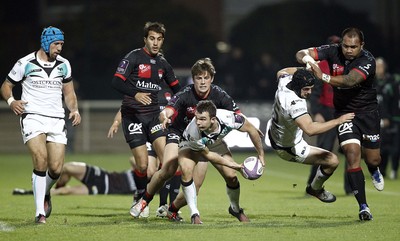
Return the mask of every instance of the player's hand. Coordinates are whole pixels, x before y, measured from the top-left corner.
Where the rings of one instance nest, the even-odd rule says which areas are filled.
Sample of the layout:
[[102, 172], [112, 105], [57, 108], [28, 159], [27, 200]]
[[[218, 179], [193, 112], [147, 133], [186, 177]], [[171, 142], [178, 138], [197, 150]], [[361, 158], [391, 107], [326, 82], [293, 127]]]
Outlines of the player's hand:
[[153, 102], [152, 101], [150, 97], [151, 93], [146, 93], [140, 92], [138, 93], [134, 96], [135, 100], [143, 104], [144, 105], [149, 105]]
[[229, 167], [231, 168], [238, 171], [242, 171], [243, 167], [243, 163], [239, 164], [235, 162], [232, 162], [232, 165]]
[[109, 138], [113, 138], [113, 135], [117, 133], [119, 125], [119, 122], [118, 121], [114, 121], [114, 122], [111, 126], [108, 132], [107, 137]]
[[21, 100], [15, 100], [11, 102], [10, 105], [11, 110], [17, 115], [21, 115], [24, 111], [25, 110], [25, 106], [28, 102]]
[[159, 119], [159, 120], [162, 125], [162, 128], [165, 129], [169, 128], [168, 127], [171, 123], [171, 119], [167, 117], [165, 112], [164, 111], [160, 112]]
[[322, 79], [322, 74], [323, 74], [321, 69], [320, 68], [317, 63], [309, 63], [311, 67], [312, 71], [317, 78]]
[[81, 121], [81, 117], [79, 111], [72, 111], [74, 112], [70, 112], [69, 116], [69, 120], [73, 119], [72, 120], [72, 126], [77, 126], [79, 125]]
[[258, 155], [258, 158], [261, 162], [263, 167], [265, 167], [265, 161], [264, 156], [260, 155]]
[[339, 119], [339, 124], [342, 124], [346, 122], [350, 122], [353, 118], [354, 120], [355, 114], [353, 113], [348, 113], [346, 114], [345, 114], [341, 116], [337, 119]]

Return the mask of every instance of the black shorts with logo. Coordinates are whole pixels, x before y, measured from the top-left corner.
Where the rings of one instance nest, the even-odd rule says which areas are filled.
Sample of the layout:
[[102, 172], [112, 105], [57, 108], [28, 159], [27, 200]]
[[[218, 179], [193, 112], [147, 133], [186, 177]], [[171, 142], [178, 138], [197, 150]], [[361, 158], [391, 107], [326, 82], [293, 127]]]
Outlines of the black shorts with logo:
[[[360, 141], [361, 146], [372, 149], [380, 148], [380, 117], [379, 112], [376, 110], [371, 112], [363, 113], [356, 113], [355, 117], [351, 122], [347, 122], [342, 124], [337, 127], [338, 138], [341, 145], [352, 139], [355, 139]], [[337, 114], [336, 118], [339, 116]]]
[[158, 138], [165, 135], [165, 131], [163, 130], [158, 118], [159, 114], [157, 112], [156, 114], [142, 115], [136, 115], [122, 116], [122, 125], [126, 141], [129, 145], [131, 149], [139, 146], [144, 145], [148, 142], [152, 143]]
[[178, 129], [171, 127], [169, 127], [167, 131], [166, 140], [166, 144], [173, 143], [179, 144], [181, 142], [182, 138], [182, 131], [179, 131]]

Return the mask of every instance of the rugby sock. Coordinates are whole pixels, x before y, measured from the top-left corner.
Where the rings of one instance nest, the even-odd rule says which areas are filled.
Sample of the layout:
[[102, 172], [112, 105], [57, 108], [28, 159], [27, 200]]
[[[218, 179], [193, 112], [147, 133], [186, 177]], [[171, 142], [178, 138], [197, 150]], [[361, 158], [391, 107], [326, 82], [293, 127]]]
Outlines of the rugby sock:
[[230, 187], [227, 185], [226, 184], [226, 189], [227, 193], [230, 203], [230, 205], [234, 212], [239, 212], [240, 210], [239, 200], [240, 194], [240, 184], [239, 181], [237, 187]]
[[326, 174], [321, 167], [322, 166], [318, 166], [318, 167], [312, 182], [311, 183], [311, 188], [314, 190], [321, 190], [324, 182], [328, 179], [331, 175]]
[[365, 178], [362, 170], [360, 166], [359, 168], [351, 169], [347, 169], [347, 174], [349, 179], [349, 183], [351, 187], [357, 201], [359, 205], [363, 204], [367, 204], [366, 200], [365, 187]]
[[159, 206], [161, 206], [167, 204], [168, 192], [169, 194], [170, 185], [169, 181], [165, 183], [163, 187], [159, 190], [159, 195], [160, 201]]
[[179, 211], [179, 207], [178, 209], [174, 204], [175, 203], [171, 203], [168, 209], [170, 212], [178, 212]]
[[171, 204], [176, 198], [179, 192], [181, 183], [181, 172], [179, 171], [175, 173], [174, 177], [172, 177], [169, 181], [170, 186], [169, 193], [169, 200]]
[[188, 182], [183, 182], [182, 180], [182, 189], [188, 206], [190, 211], [190, 216], [191, 216], [196, 213], [200, 215], [199, 211], [197, 208], [197, 199], [196, 188], [194, 184], [193, 179], [192, 179]]
[[46, 173], [46, 195], [49, 195], [50, 193], [50, 191], [53, 186], [57, 181], [59, 177], [59, 175], [56, 177], [52, 177], [49, 172], [48, 170]]
[[146, 191], [143, 196], [143, 200], [144, 200], [149, 204], [152, 200], [154, 196], [154, 195], [149, 194], [147, 191]]
[[134, 198], [135, 200], [139, 200], [143, 195], [145, 191], [147, 184], [147, 171], [141, 172], [140, 171], [135, 169], [134, 172], [134, 179], [137, 189], [136, 194], [135, 192]]
[[378, 166], [373, 166], [369, 164], [367, 164], [368, 169], [371, 175], [378, 169]]
[[45, 215], [44, 206], [44, 200], [46, 189], [46, 173], [45, 171], [41, 171], [33, 170], [32, 177], [32, 186], [36, 208], [36, 212], [35, 216], [37, 216], [40, 214]]

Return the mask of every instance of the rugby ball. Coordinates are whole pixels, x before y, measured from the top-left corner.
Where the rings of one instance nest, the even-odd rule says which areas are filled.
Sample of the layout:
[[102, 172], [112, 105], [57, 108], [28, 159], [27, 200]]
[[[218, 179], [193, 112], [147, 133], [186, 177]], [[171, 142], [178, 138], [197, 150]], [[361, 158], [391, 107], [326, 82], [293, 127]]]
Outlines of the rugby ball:
[[258, 158], [259, 157], [251, 156], [245, 159], [243, 163], [243, 168], [241, 172], [242, 176], [247, 179], [251, 180], [255, 180], [259, 178], [260, 178], [263, 173], [263, 169], [264, 169], [261, 162]]

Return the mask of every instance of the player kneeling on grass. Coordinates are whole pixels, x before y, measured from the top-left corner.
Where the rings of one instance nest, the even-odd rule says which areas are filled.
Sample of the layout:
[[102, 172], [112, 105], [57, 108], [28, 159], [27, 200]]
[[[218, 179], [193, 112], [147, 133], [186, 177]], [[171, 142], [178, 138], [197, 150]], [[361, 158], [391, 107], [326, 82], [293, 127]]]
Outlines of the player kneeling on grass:
[[336, 119], [325, 122], [315, 122], [308, 113], [306, 100], [310, 95], [316, 79], [313, 73], [303, 68], [290, 67], [278, 71], [277, 76], [279, 82], [274, 101], [272, 118], [268, 121], [267, 130], [271, 145], [279, 157], [285, 160], [295, 162], [319, 166], [311, 184], [307, 186], [306, 191], [309, 194], [316, 197], [323, 202], [333, 202], [337, 199], [333, 194], [325, 190], [323, 186], [324, 182], [331, 176], [339, 164], [338, 157], [333, 153], [320, 148], [308, 145], [303, 138], [303, 131], [310, 136], [319, 134], [327, 131], [343, 123], [348, 122], [354, 118], [354, 113], [350, 113], [343, 115]]
[[[232, 158], [232, 154], [223, 139], [233, 129], [248, 133], [258, 153], [258, 157], [264, 166], [264, 153], [259, 132], [243, 115], [230, 111], [222, 109], [217, 109], [213, 102], [208, 100], [203, 100], [198, 103], [196, 109], [195, 116], [186, 128], [183, 134], [184, 141], [179, 144], [179, 151], [178, 160], [182, 173], [182, 190], [190, 211], [191, 219], [192, 224], [201, 224], [199, 211], [197, 208], [197, 194], [199, 187], [195, 186], [195, 181], [193, 179], [193, 174], [197, 162], [201, 162], [209, 160], [219, 170], [223, 168], [231, 168], [237, 170], [242, 170], [242, 165], [236, 163]], [[237, 200], [236, 207], [229, 206], [229, 213], [243, 222], [248, 222], [249, 220], [244, 214]]]

